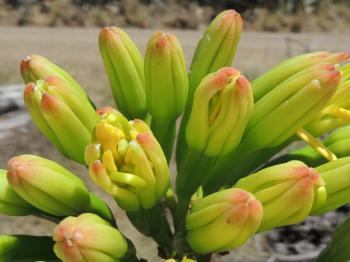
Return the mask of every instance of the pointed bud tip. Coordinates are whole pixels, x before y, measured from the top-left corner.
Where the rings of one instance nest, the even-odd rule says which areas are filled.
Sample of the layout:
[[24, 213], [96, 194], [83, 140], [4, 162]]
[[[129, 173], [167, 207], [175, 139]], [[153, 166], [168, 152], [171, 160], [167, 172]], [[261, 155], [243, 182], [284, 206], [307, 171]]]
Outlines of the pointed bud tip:
[[101, 117], [113, 112], [116, 111], [113, 107], [109, 106], [105, 106], [107, 107], [104, 107], [96, 109], [97, 114], [101, 116]]
[[341, 72], [338, 70], [332, 70], [334, 71], [329, 71], [319, 77], [319, 79], [318, 79], [323, 86], [333, 88], [337, 86], [341, 79]]
[[34, 83], [32, 82], [30, 83], [25, 86], [24, 93], [24, 97], [31, 97], [35, 90], [35, 86], [36, 87]]
[[92, 171], [95, 176], [99, 174], [100, 172], [104, 170], [104, 168], [100, 160], [96, 160], [92, 162], [90, 166], [90, 170]]
[[31, 60], [31, 56], [27, 56], [26, 58], [22, 59], [21, 63], [20, 64], [20, 71], [23, 72], [27, 70], [28, 70]]
[[43, 110], [47, 110], [52, 111], [56, 109], [57, 105], [56, 98], [53, 96], [46, 93], [45, 92], [42, 96], [41, 103], [41, 107]]
[[239, 71], [231, 67], [225, 67], [221, 69], [214, 75], [213, 82], [213, 87], [216, 88], [222, 88], [227, 85], [230, 81], [232, 76], [239, 74]]
[[350, 54], [346, 52], [341, 52], [337, 54], [337, 58], [339, 59], [337, 59], [339, 62], [347, 60], [350, 58]]
[[155, 42], [155, 46], [160, 49], [162, 49], [168, 46], [173, 43], [176, 39], [176, 38], [173, 34], [166, 32], [159, 31], [154, 33], [153, 38], [153, 39], [157, 40]]
[[241, 76], [237, 78], [236, 82], [237, 88], [238, 86], [238, 91], [241, 91], [242, 92], [248, 89], [250, 89], [250, 84], [248, 80], [243, 76]]

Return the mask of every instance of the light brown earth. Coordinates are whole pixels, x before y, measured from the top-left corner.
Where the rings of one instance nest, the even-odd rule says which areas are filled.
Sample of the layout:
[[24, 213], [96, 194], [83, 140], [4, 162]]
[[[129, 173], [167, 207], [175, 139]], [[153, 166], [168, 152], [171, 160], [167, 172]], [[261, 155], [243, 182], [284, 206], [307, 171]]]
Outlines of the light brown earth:
[[[20, 60], [29, 54], [34, 53], [43, 55], [61, 66], [71, 73], [86, 89], [98, 106], [113, 104], [107, 81], [98, 51], [97, 43], [98, 29], [75, 29], [61, 28], [57, 29], [37, 28], [0, 28], [0, 84], [15, 84], [21, 82], [18, 68]], [[307, 51], [319, 50], [340, 51], [350, 51], [350, 35], [318, 34], [300, 34], [244, 33], [237, 54], [234, 65], [250, 78], [258, 74], [291, 55], [295, 55]], [[65, 159], [42, 137], [31, 123], [24, 121], [9, 131], [8, 119], [14, 115], [0, 116], [0, 168], [6, 168], [7, 160], [12, 156], [25, 153], [37, 154], [57, 161], [83, 178], [91, 189], [97, 191], [90, 181], [85, 168]], [[0, 215], [0, 234], [19, 233], [50, 234], [53, 224], [33, 217], [23, 218], [12, 218]], [[129, 224], [122, 211], [117, 208], [110, 198], [98, 191], [114, 208], [121, 230], [134, 241], [141, 255], [152, 261], [157, 261], [155, 246], [151, 241], [137, 233]], [[271, 253], [264, 251], [264, 236], [260, 235], [244, 248], [234, 252], [234, 257], [239, 261], [265, 261]], [[184, 31], [170, 30], [181, 40], [188, 62], [193, 53], [195, 45], [201, 34], [199, 31]], [[127, 29], [140, 48], [144, 51], [147, 40], [151, 34], [150, 30]], [[217, 261], [233, 261], [233, 256], [227, 256]], [[1, 134], [2, 130], [7, 130], [7, 134]]]

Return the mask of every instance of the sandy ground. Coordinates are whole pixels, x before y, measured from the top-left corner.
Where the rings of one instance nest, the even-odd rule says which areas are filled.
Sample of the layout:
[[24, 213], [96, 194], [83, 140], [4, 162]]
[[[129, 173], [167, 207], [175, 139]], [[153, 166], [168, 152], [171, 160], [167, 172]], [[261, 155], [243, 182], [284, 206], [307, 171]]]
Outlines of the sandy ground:
[[[98, 106], [113, 104], [107, 81], [99, 54], [97, 45], [98, 29], [72, 29], [22, 28], [0, 28], [0, 84], [13, 84], [20, 83], [19, 64], [20, 60], [29, 54], [34, 53], [43, 55], [61, 66], [73, 74], [76, 78], [86, 89]], [[350, 35], [315, 34], [297, 34], [244, 33], [242, 38], [234, 65], [250, 78], [258, 74], [291, 55], [295, 55], [309, 50], [350, 51]], [[105, 198], [114, 208], [120, 227], [124, 233], [134, 241], [140, 253], [151, 261], [158, 261], [154, 244], [150, 241], [133, 230], [122, 211], [118, 209], [111, 199], [96, 189], [88, 178], [85, 168], [63, 158], [35, 128], [28, 120], [28, 116], [23, 110], [20, 124], [10, 127], [8, 119], [16, 115], [0, 116], [0, 167], [5, 169], [7, 161], [12, 156], [25, 153], [37, 154], [55, 160], [82, 177], [90, 188]], [[0, 233], [17, 233], [50, 234], [54, 225], [42, 220], [33, 217], [23, 218], [12, 218], [0, 215]], [[239, 261], [266, 261], [267, 254], [259, 249], [264, 241], [263, 236], [257, 236], [247, 247], [235, 252], [235, 258]], [[170, 30], [181, 40], [188, 61], [190, 61], [195, 45], [201, 34], [199, 31], [182, 31]], [[136, 41], [138, 46], [144, 51], [147, 40], [153, 32], [149, 30], [143, 30], [129, 29], [127, 30]], [[227, 256], [216, 261], [233, 261], [233, 256]], [[1, 135], [3, 131], [7, 131], [5, 135]], [[259, 251], [260, 255], [252, 255]]]

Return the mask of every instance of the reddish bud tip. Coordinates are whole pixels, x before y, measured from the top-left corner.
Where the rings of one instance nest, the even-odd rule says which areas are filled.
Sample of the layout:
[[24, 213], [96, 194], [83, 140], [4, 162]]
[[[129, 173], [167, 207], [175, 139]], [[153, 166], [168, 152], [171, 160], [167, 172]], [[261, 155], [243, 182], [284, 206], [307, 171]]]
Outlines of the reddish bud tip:
[[28, 56], [22, 60], [20, 64], [20, 71], [23, 72], [28, 70], [31, 59], [31, 58], [32, 57]]
[[116, 110], [114, 108], [110, 106], [105, 106], [107, 107], [104, 107], [96, 109], [96, 111], [101, 117], [106, 115], [107, 114], [111, 113]]
[[45, 83], [49, 84], [50, 85], [59, 85], [61, 81], [61, 79], [57, 77], [53, 76], [50, 76], [45, 79]]
[[332, 64], [321, 64], [320, 67], [321, 70], [334, 71], [336, 69], [334, 65]]
[[231, 67], [227, 67], [220, 69], [215, 75], [213, 79], [213, 86], [216, 87], [221, 88], [227, 85], [231, 79], [231, 77], [237, 74], [239, 74], [239, 71]]
[[147, 133], [141, 133], [137, 135], [137, 141], [142, 145], [148, 144], [152, 142], [153, 141], [151, 135]]
[[24, 93], [24, 97], [31, 97], [34, 92], [36, 86], [35, 85], [32, 81], [31, 83], [30, 83], [25, 86]]
[[350, 58], [350, 54], [345, 52], [341, 52], [337, 54], [338, 61], [341, 62], [349, 59]]
[[90, 166], [91, 170], [94, 174], [95, 176], [100, 174], [104, 169], [104, 168], [100, 160], [95, 160]]
[[251, 195], [247, 191], [239, 189], [238, 189], [234, 191], [233, 190], [234, 194], [232, 196], [232, 202], [237, 204], [240, 203], [246, 202], [250, 199]]
[[250, 88], [250, 84], [248, 80], [243, 76], [241, 76], [237, 78], [236, 83], [237, 86], [239, 91], [243, 91], [249, 88]]
[[57, 107], [57, 102], [55, 97], [50, 95], [46, 93], [44, 93], [41, 100], [41, 108], [44, 110], [54, 111]]

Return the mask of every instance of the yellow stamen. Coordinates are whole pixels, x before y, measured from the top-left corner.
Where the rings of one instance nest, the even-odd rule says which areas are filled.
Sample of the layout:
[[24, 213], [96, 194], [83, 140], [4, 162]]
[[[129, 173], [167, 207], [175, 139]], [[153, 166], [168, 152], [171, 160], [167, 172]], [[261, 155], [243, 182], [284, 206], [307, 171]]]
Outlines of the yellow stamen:
[[329, 113], [329, 115], [339, 118], [340, 118], [344, 120], [350, 122], [350, 111], [346, 109], [340, 107], [336, 107], [332, 109]]
[[333, 161], [337, 159], [336, 155], [332, 152], [326, 147], [318, 140], [305, 130], [301, 128], [296, 133], [300, 138], [308, 144], [314, 149], [321, 155], [326, 159], [329, 161]]

